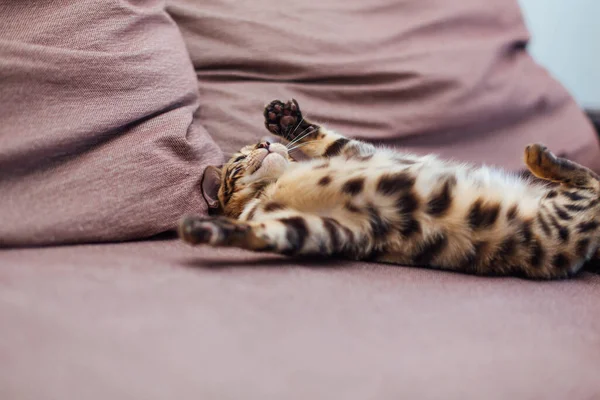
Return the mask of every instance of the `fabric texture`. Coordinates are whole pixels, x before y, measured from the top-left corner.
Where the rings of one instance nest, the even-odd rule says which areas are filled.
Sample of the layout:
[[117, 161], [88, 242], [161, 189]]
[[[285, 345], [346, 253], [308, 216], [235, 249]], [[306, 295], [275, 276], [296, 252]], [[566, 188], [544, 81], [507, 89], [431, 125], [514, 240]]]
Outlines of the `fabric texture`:
[[[528, 38], [515, 2], [502, 0], [328, 0], [280, 3], [275, 1], [171, 0], [168, 10], [182, 29], [197, 75], [197, 81], [179, 33], [159, 1], [0, 1], [0, 245], [44, 244], [142, 237], [170, 228], [181, 213], [205, 211], [198, 187], [204, 165], [221, 162], [221, 155], [206, 131], [228, 152], [263, 135], [261, 109], [270, 99], [296, 97], [309, 116], [351, 136], [415, 150], [520, 170], [523, 145], [536, 140], [586, 165], [599, 169], [598, 145], [590, 126], [568, 94], [527, 56], [522, 47]], [[140, 242], [0, 250], [0, 399], [366, 399], [591, 399], [600, 397], [600, 276], [586, 272], [569, 281], [533, 282], [510, 278], [484, 278], [413, 268], [331, 260], [293, 260], [230, 249], [192, 248], [172, 239]]]
[[585, 273], [572, 280], [551, 282], [526, 281], [514, 278], [484, 278], [421, 269], [353, 262], [299, 261], [241, 251], [191, 247], [171, 240], [0, 251], [0, 398], [8, 400], [73, 399], [99, 400], [144, 399], [447, 399], [552, 400], [600, 398], [600, 275]]
[[307, 116], [347, 135], [422, 153], [432, 152], [460, 160], [497, 165], [513, 170], [523, 169], [523, 147], [532, 142], [542, 142], [555, 152], [600, 171], [600, 149], [589, 122], [565, 89], [532, 60], [525, 48], [529, 37], [516, 0], [473, 0], [455, 1], [433, 0], [325, 0], [282, 3], [274, 0], [237, 1], [219, 0], [169, 0], [167, 9], [180, 26], [197, 73], [201, 105], [197, 115], [217, 143], [230, 153], [263, 135], [262, 107], [270, 100], [296, 98]]
[[198, 96], [193, 68], [177, 26], [165, 12], [163, 2], [114, 0], [99, 2], [90, 0], [29, 1], [0, 1], [0, 83], [0, 246], [116, 240], [146, 237], [172, 228], [183, 213], [207, 211], [198, 186], [204, 167], [219, 162], [223, 155], [203, 128], [192, 116], [198, 106]]

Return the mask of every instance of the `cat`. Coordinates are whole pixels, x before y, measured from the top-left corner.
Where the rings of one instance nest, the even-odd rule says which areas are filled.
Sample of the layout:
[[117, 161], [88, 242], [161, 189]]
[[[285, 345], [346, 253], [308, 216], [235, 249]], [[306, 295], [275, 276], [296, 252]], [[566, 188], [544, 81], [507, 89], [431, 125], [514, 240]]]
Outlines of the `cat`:
[[[220, 215], [213, 217], [187, 216], [181, 219], [178, 231], [182, 240], [192, 245], [231, 246], [255, 251], [294, 255], [314, 255], [427, 267], [481, 275], [509, 275], [535, 279], [555, 279], [571, 277], [580, 270], [586, 261], [599, 256], [600, 179], [594, 172], [569, 160], [557, 157], [541, 144], [532, 144], [525, 148], [525, 163], [537, 180], [528, 179], [496, 169], [443, 161], [433, 155], [417, 156], [350, 139], [305, 119], [296, 100], [285, 102], [274, 100], [264, 110], [265, 126], [272, 133], [286, 140], [288, 145], [266, 141], [244, 147], [222, 167], [208, 167], [202, 184], [210, 205]], [[289, 153], [290, 144], [310, 158], [298, 163]]]

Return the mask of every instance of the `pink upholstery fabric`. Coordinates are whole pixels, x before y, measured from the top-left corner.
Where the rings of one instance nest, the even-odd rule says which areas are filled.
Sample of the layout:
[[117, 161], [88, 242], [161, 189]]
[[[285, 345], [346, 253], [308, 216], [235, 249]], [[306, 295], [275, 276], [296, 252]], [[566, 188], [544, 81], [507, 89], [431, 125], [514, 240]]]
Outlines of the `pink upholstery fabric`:
[[220, 162], [221, 153], [204, 129], [193, 117], [198, 105], [195, 75], [178, 28], [165, 12], [163, 2], [113, 0], [100, 2], [89, 0], [61, 0], [57, 1], [8, 1], [0, 4], [0, 179], [0, 246], [115, 240], [148, 236], [172, 228], [182, 212], [205, 212], [206, 206], [197, 187], [205, 165]]
[[419, 269], [350, 262], [298, 262], [239, 251], [188, 247], [173, 240], [135, 243], [0, 251], [0, 398], [8, 400], [71, 399], [101, 400], [152, 399], [455, 399], [537, 399], [552, 400], [600, 398], [600, 275], [585, 273], [576, 279], [550, 283], [498, 278], [482, 278]]
[[[272, 1], [172, 0], [168, 9], [182, 30], [196, 70], [197, 82], [175, 25], [163, 11], [161, 1], [0, 1], [0, 245], [122, 239], [152, 234], [170, 227], [181, 212], [205, 210], [197, 189], [203, 167], [222, 158], [203, 126], [227, 152], [263, 135], [261, 109], [272, 98], [296, 97], [311, 117], [354, 136], [416, 150], [520, 169], [523, 144], [533, 141], [545, 142], [554, 150], [598, 169], [598, 145], [587, 122], [568, 94], [528, 57], [521, 47], [527, 36], [515, 1], [498, 0], [328, 0], [281, 3]], [[191, 248], [171, 240], [0, 251], [0, 399], [367, 399], [591, 399], [600, 397], [600, 275], [585, 273], [573, 280], [551, 283], [474, 277], [419, 269], [340, 261], [297, 261], [227, 249]]]
[[600, 171], [600, 149], [592, 128], [568, 93], [531, 59], [523, 47], [529, 38], [516, 0], [328, 0], [285, 2], [270, 0], [239, 1], [213, 0], [169, 0], [168, 10], [181, 28], [198, 76], [201, 106], [197, 115], [214, 139], [229, 153], [263, 135], [262, 106], [273, 98], [296, 98], [309, 117], [351, 136], [401, 147], [421, 153], [433, 152], [456, 159], [503, 166], [513, 170], [521, 170], [523, 147], [530, 142], [543, 142], [553, 150]]

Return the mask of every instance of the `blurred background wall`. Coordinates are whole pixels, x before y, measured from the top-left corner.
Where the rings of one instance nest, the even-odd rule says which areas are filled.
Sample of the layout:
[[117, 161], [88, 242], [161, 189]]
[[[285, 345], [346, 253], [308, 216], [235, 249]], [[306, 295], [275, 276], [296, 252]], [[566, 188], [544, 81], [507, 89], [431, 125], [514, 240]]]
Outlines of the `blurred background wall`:
[[594, 109], [600, 109], [600, 0], [519, 0], [524, 13], [525, 19], [532, 36], [529, 48], [530, 54], [566, 86], [582, 107]]

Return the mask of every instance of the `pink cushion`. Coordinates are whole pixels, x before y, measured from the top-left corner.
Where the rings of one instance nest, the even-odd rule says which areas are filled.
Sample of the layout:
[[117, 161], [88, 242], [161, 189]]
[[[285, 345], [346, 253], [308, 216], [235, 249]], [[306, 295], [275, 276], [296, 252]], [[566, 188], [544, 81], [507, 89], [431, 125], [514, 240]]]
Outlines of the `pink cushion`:
[[23, 245], [91, 241], [120, 240], [147, 236], [172, 228], [183, 212], [205, 212], [206, 206], [197, 187], [205, 165], [220, 162], [221, 153], [199, 122], [192, 119], [198, 104], [195, 75], [179, 31], [159, 2], [64, 0], [58, 2], [10, 2], [0, 8], [3, 17], [0, 26], [0, 216], [0, 245]]
[[515, 170], [521, 169], [523, 147], [530, 142], [543, 142], [556, 152], [600, 170], [600, 150], [591, 126], [565, 89], [536, 64], [524, 49], [528, 35], [516, 0], [463, 0], [459, 1], [423, 0], [333, 0], [282, 2], [273, 0], [232, 1], [220, 0], [171, 0], [168, 10], [180, 25], [199, 79], [201, 106], [197, 115], [215, 140], [229, 152], [263, 135], [261, 110], [264, 103], [274, 98], [296, 98], [309, 117], [351, 136], [401, 147], [421, 153], [437, 152], [445, 156], [480, 163], [496, 164]]

